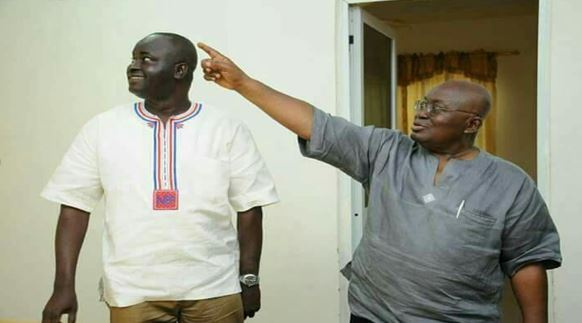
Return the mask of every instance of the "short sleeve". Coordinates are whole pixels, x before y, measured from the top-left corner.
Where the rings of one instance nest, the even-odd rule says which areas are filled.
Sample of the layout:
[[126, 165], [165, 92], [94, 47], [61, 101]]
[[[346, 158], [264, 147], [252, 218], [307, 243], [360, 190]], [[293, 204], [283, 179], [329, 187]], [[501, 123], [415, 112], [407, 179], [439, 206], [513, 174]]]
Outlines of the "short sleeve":
[[523, 266], [533, 263], [541, 263], [549, 270], [560, 266], [562, 260], [560, 250], [560, 244], [558, 232], [551, 218], [547, 207], [535, 185], [529, 178], [524, 181], [512, 207], [507, 214], [502, 240], [501, 265], [504, 272], [511, 277]]
[[398, 137], [396, 132], [386, 129], [378, 129], [372, 126], [361, 127], [349, 122], [343, 118], [331, 116], [316, 108], [313, 108], [314, 112], [311, 139], [307, 140], [298, 137], [300, 151], [302, 155], [322, 161], [338, 168], [351, 177], [363, 184], [368, 181], [371, 166], [374, 162], [380, 147], [388, 148]]
[[94, 118], [85, 125], [75, 139], [64, 156], [60, 164], [43, 190], [41, 196], [48, 200], [61, 204], [77, 208], [87, 212], [91, 212], [103, 195], [103, 190], [99, 174], [97, 153], [98, 125], [98, 119]]
[[240, 212], [245, 211], [258, 206], [264, 206], [278, 202], [279, 200], [272, 177], [264, 161], [257, 148], [250, 132], [244, 124], [239, 124], [232, 140], [230, 150], [230, 172], [229, 189], [228, 193], [230, 203], [236, 212]]

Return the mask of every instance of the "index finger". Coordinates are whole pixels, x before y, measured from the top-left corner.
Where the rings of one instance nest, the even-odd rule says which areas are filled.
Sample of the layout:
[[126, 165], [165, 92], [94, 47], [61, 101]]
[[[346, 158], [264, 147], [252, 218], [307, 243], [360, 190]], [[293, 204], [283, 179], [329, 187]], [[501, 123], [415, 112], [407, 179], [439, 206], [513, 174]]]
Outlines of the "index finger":
[[197, 45], [198, 47], [208, 54], [211, 58], [222, 57], [224, 56], [219, 52], [213, 48], [201, 42], [198, 42]]

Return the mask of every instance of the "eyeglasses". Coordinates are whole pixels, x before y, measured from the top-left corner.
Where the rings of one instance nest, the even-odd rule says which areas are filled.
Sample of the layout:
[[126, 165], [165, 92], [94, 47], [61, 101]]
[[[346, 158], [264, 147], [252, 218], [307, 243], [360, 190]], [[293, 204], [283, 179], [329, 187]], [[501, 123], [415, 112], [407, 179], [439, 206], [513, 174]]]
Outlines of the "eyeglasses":
[[443, 112], [461, 112], [474, 115], [478, 115], [477, 113], [458, 109], [452, 109], [445, 106], [439, 105], [435, 103], [430, 101], [426, 98], [419, 100], [417, 100], [414, 107], [416, 112], [424, 111], [431, 116], [437, 115]]

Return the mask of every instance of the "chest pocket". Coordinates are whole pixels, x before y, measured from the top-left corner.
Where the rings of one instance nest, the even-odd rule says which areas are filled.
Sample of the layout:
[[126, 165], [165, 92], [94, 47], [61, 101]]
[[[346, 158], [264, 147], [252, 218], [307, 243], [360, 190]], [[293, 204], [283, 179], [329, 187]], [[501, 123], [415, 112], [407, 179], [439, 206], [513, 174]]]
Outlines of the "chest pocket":
[[473, 242], [478, 243], [483, 240], [488, 240], [491, 233], [491, 229], [497, 220], [494, 217], [486, 213], [473, 209], [463, 209], [456, 220], [459, 222], [465, 240], [469, 243]]
[[453, 218], [455, 227], [451, 230], [454, 235], [454, 252], [457, 253], [455, 260], [456, 265], [463, 269], [468, 274], [478, 278], [489, 277], [483, 273], [494, 271], [498, 265], [499, 253], [501, 243], [500, 234], [500, 230], [496, 225], [496, 218], [486, 213], [473, 209], [463, 209], [457, 218]]
[[[410, 214], [411, 217], [420, 217], [423, 222], [418, 222], [411, 231], [411, 235], [415, 233], [417, 239], [424, 240], [423, 248], [425, 257], [431, 263], [438, 264], [439, 268], [473, 278], [477, 281], [481, 281], [484, 277], [483, 273], [491, 270], [498, 265], [500, 242], [500, 231], [496, 225], [496, 219], [492, 216], [476, 210], [466, 208], [461, 211], [457, 219], [455, 210], [442, 208], [437, 205], [428, 205], [424, 206], [427, 211], [423, 214], [419, 212], [414, 214]], [[421, 237], [420, 233], [426, 235]]]

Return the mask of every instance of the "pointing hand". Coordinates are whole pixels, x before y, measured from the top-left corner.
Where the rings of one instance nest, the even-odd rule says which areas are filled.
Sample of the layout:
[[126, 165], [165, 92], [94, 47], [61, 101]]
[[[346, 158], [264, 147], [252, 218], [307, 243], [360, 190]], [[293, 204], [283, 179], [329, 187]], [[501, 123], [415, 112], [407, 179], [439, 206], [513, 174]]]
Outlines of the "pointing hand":
[[249, 78], [241, 69], [228, 58], [213, 48], [203, 43], [198, 43], [197, 46], [208, 54], [209, 58], [203, 59], [201, 63], [204, 75], [204, 79], [208, 81], [212, 81], [225, 88], [236, 90]]

